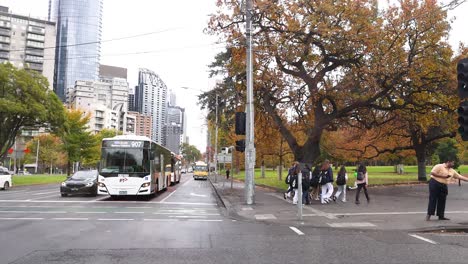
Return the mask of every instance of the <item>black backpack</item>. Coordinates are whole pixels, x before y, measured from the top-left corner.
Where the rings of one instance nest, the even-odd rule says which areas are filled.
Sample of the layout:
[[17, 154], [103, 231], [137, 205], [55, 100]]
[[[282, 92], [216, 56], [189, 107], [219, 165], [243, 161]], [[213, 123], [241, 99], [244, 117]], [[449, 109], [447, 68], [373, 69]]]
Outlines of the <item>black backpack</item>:
[[346, 183], [346, 181], [345, 174], [340, 174], [340, 172], [337, 176], [336, 183], [338, 185], [345, 185]]
[[365, 177], [364, 172], [358, 172], [357, 176], [357, 180], [360, 181], [364, 180]]

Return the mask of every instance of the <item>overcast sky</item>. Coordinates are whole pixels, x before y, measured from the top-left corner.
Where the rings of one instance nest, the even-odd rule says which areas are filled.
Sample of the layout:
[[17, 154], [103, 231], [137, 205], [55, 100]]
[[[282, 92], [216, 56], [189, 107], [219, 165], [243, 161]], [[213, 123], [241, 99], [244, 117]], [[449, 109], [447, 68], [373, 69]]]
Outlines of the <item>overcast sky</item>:
[[[207, 65], [213, 61], [214, 56], [222, 50], [222, 45], [215, 45], [216, 39], [203, 33], [207, 23], [209, 14], [214, 13], [216, 0], [109, 0], [104, 0], [104, 4], [101, 55], [101, 64], [123, 67], [128, 69], [128, 81], [131, 86], [136, 86], [137, 80], [138, 68], [147, 68], [157, 73], [170, 89], [177, 93], [177, 104], [186, 108], [188, 123], [187, 131], [191, 144], [196, 146], [203, 152], [206, 146], [206, 131], [204, 115], [196, 104], [198, 90], [212, 90], [216, 80], [209, 80]], [[48, 10], [48, 0], [0, 0], [0, 5], [8, 6], [13, 12], [46, 19]], [[453, 23], [450, 38], [451, 45], [457, 47], [460, 40], [468, 44], [468, 35], [466, 29], [468, 25], [468, 3], [464, 3], [456, 10], [448, 13], [450, 18], [456, 17]], [[107, 40], [150, 32], [160, 32], [154, 34], [124, 40], [104, 42]], [[146, 52], [150, 53], [122, 55], [126, 53]], [[190, 91], [179, 87], [191, 87]]]

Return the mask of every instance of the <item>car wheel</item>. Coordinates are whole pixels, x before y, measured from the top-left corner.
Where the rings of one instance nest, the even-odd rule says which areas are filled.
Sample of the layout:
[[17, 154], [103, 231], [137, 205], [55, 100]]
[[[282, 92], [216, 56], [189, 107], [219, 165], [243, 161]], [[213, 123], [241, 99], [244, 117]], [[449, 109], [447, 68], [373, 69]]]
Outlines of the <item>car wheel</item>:
[[69, 195], [65, 193], [61, 193], [61, 197], [67, 197]]
[[9, 186], [9, 182], [7, 181], [4, 183], [3, 190], [8, 190], [10, 185]]

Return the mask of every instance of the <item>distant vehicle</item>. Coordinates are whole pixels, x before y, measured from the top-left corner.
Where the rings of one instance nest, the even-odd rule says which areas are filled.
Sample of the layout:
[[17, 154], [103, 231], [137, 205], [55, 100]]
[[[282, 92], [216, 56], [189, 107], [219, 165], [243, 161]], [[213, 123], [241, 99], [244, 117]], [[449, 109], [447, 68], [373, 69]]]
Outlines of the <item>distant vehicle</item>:
[[82, 170], [75, 172], [72, 176], [62, 183], [60, 188], [61, 196], [64, 197], [68, 196], [70, 194], [85, 194], [95, 196], [97, 195], [97, 184], [98, 174], [97, 170]]
[[195, 180], [199, 179], [203, 179], [207, 180], [208, 176], [208, 165], [204, 162], [196, 162], [194, 166], [193, 167], [193, 177]]
[[183, 174], [187, 173], [187, 169], [186, 168], [182, 168], [181, 171], [182, 175]]
[[26, 170], [18, 170], [17, 174], [20, 175], [31, 175], [31, 173], [30, 173]]
[[187, 173], [192, 173], [193, 172], [193, 168], [192, 167], [188, 167], [187, 169]]
[[11, 175], [7, 168], [3, 167], [0, 166], [0, 188], [4, 189], [2, 190], [7, 190], [12, 186], [12, 182]]

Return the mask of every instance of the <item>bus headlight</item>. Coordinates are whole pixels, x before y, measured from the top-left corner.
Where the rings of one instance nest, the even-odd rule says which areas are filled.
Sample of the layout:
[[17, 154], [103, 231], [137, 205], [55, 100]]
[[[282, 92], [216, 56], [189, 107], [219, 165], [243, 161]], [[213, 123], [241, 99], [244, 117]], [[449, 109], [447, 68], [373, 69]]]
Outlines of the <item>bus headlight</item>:
[[150, 182], [149, 182], [142, 184], [141, 187], [146, 188], [144, 187], [149, 187], [150, 186]]
[[104, 183], [99, 182], [98, 185], [100, 187], [106, 187]]
[[90, 187], [93, 186], [94, 183], [92, 182], [88, 182], [86, 185], [86, 187]]

